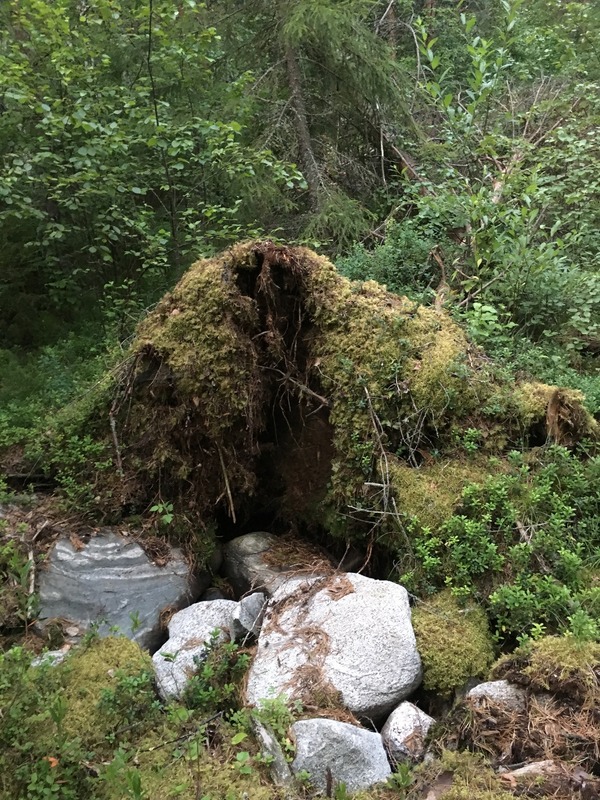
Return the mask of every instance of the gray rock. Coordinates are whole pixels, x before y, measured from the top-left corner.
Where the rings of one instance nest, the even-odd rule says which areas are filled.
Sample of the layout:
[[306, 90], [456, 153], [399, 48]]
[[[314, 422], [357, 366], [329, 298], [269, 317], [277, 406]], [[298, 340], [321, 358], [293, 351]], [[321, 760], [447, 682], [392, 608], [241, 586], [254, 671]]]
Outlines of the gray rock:
[[499, 680], [495, 681], [485, 682], [479, 684], [470, 690], [466, 695], [467, 699], [476, 702], [480, 702], [484, 699], [507, 706], [512, 709], [519, 710], [524, 709], [526, 702], [526, 694], [524, 690], [512, 684], [505, 680]]
[[[227, 543], [224, 553], [224, 566], [226, 574], [236, 593], [240, 596], [252, 591], [262, 590], [271, 596], [279, 586], [293, 574], [301, 573], [307, 569], [307, 563], [301, 563], [288, 552], [289, 545], [282, 538], [268, 532], [255, 532], [233, 539]], [[309, 559], [313, 563], [324, 566], [328, 571], [333, 571], [333, 567], [319, 550], [315, 548]], [[310, 547], [305, 543], [305, 549], [310, 553]]]
[[105, 529], [80, 550], [75, 549], [68, 539], [59, 539], [50, 554], [47, 566], [39, 574], [40, 619], [39, 624], [43, 630], [46, 621], [57, 619], [65, 620], [84, 630], [94, 623], [99, 624], [100, 635], [109, 635], [111, 626], [151, 651], [159, 645], [161, 637], [160, 611], [168, 607], [180, 608], [196, 598], [209, 581], [207, 575], [194, 577], [180, 551], [173, 550], [171, 559], [163, 568], [153, 564], [140, 546], [133, 541], [109, 529]]
[[230, 627], [231, 638], [236, 641], [244, 640], [252, 636], [256, 637], [259, 635], [267, 603], [267, 596], [263, 593], [254, 593], [241, 599], [232, 616]]
[[261, 699], [284, 694], [290, 699], [310, 700], [312, 692], [339, 692], [346, 707], [360, 718], [378, 719], [388, 713], [421, 683], [422, 670], [411, 622], [411, 614], [406, 589], [394, 583], [374, 580], [355, 574], [341, 574], [327, 578], [289, 581], [281, 586], [269, 603], [259, 638], [257, 652], [248, 674], [246, 701], [256, 706]]
[[[292, 731], [296, 744], [296, 755], [291, 767], [294, 773], [305, 771], [309, 773], [311, 783], [317, 790], [326, 791], [330, 780], [335, 785], [344, 783], [349, 791], [357, 791], [387, 780], [391, 771], [380, 734], [345, 723], [329, 719], [310, 719], [296, 722], [292, 726]], [[327, 779], [330, 771], [331, 778]]]
[[257, 740], [261, 748], [262, 752], [270, 756], [272, 760], [270, 764], [270, 772], [273, 782], [278, 786], [290, 786], [294, 780], [293, 774], [280, 745], [273, 731], [270, 726], [252, 717], [252, 726]]
[[224, 592], [217, 587], [211, 586], [204, 592], [201, 598], [202, 601], [211, 601], [221, 599], [228, 599]]
[[268, 564], [265, 557], [278, 541], [278, 536], [267, 532], [255, 532], [238, 537], [228, 542], [224, 552], [224, 565], [226, 574], [235, 591], [241, 594], [258, 589], [265, 589], [271, 593], [279, 582], [283, 569]]
[[162, 648], [154, 654], [153, 659], [158, 689], [161, 696], [165, 700], [181, 697], [189, 680], [197, 669], [197, 664], [206, 657], [208, 644], [214, 631], [218, 631], [217, 642], [223, 642], [229, 639], [228, 631], [232, 615], [237, 605], [233, 600], [215, 600], [195, 604], [175, 614], [168, 624], [169, 638]]
[[69, 652], [69, 648], [58, 650], [46, 651], [32, 660], [31, 666], [35, 667], [48, 665], [53, 666], [60, 664], [65, 659]]
[[381, 732], [382, 740], [392, 760], [395, 764], [407, 761], [416, 761], [421, 760], [425, 752], [424, 743], [429, 728], [434, 724], [435, 720], [410, 702], [403, 702], [394, 710], [387, 720]]

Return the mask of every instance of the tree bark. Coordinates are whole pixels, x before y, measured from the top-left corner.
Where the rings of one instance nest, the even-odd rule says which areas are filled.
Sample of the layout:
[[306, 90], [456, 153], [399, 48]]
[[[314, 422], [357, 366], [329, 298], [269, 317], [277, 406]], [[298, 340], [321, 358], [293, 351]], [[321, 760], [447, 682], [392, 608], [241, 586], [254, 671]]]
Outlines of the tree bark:
[[307, 182], [311, 208], [315, 210], [319, 207], [322, 181], [314, 152], [309, 126], [303, 90], [301, 72], [295, 52], [290, 44], [285, 45], [285, 57], [288, 81], [294, 110], [296, 118], [296, 130], [300, 152], [300, 163]]

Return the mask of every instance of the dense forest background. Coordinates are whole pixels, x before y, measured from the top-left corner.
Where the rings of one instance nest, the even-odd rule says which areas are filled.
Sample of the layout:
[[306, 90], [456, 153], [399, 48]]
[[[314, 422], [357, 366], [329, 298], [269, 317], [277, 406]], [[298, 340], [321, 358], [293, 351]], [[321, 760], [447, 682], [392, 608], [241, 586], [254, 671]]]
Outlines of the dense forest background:
[[[65, 656], [73, 640], [68, 618], [50, 619], [43, 639], [32, 623], [45, 617], [39, 586], [56, 540], [83, 549], [90, 523], [142, 543], [151, 558], [164, 566], [174, 545], [181, 546], [194, 570], [217, 563], [223, 544], [243, 533], [272, 530], [297, 574], [321, 574], [307, 541], [330, 549], [337, 573], [353, 564], [409, 591], [424, 681], [412, 697], [440, 721], [422, 769], [400, 762], [386, 785], [356, 796], [366, 800], [560, 798], [595, 798], [600, 790], [600, 428], [600, 0], [0, 0], [0, 798], [122, 800], [307, 798], [308, 771], [298, 772], [297, 795], [263, 780], [270, 762], [253, 735], [255, 720], [270, 725], [285, 767], [296, 752], [289, 726], [304, 710], [275, 696], [250, 712], [241, 686], [253, 649], [212, 636], [193, 662], [197, 668], [180, 703], [157, 700], [153, 662], [126, 638], [97, 640], [94, 626], [60, 666], [31, 660], [46, 645]], [[473, 678], [500, 677], [527, 689], [526, 706], [453, 705]], [[302, 678], [310, 687], [308, 712], [346, 721], [340, 691], [320, 678], [320, 666]], [[297, 612], [316, 664], [328, 652], [330, 635], [306, 622], [312, 587]], [[328, 257], [346, 278], [378, 281], [409, 300], [340, 277], [327, 260], [277, 244], [305, 245]], [[346, 800], [350, 795], [327, 766], [327, 797]], [[238, 596], [221, 572], [212, 576], [218, 597]], [[239, 246], [185, 273], [195, 261], [256, 237], [267, 241]], [[513, 775], [540, 764], [555, 771], [529, 773], [527, 790]], [[141, 623], [137, 610], [130, 614], [132, 635]], [[349, 594], [332, 588], [331, 604]], [[175, 606], [161, 610], [163, 628]]]
[[446, 306], [506, 368], [584, 390], [591, 412], [600, 411], [600, 384], [597, 361], [600, 348], [599, 189], [600, 146], [598, 141], [600, 8], [596, 2], [489, 0], [456, 3], [445, 0], [277, 0], [273, 2], [137, 0], [14, 0], [0, 5], [0, 367], [0, 446], [12, 445], [33, 432], [45, 413], [70, 401], [117, 359], [138, 320], [195, 260], [240, 239], [259, 236], [306, 244], [333, 257], [342, 272], [352, 278], [375, 279], [422, 302]]

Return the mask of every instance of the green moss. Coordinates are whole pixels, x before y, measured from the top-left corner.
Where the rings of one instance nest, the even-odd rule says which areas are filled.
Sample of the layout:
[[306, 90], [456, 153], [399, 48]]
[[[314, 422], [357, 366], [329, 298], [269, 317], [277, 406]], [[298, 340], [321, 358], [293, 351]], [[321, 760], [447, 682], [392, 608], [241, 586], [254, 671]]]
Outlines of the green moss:
[[428, 527], [434, 531], [454, 513], [461, 499], [462, 492], [466, 485], [482, 480], [491, 469], [484, 458], [477, 458], [469, 461], [457, 459], [452, 460], [444, 458], [430, 463], [425, 463], [418, 468], [411, 467], [397, 459], [391, 459], [389, 463], [390, 483], [393, 489], [398, 511], [421, 527]]
[[[68, 737], [79, 738], [88, 745], [100, 744], [112, 729], [126, 723], [112, 712], [119, 711], [117, 707], [111, 708], [110, 703], [103, 705], [102, 699], [105, 694], [113, 692], [120, 682], [129, 678], [138, 679], [154, 673], [150, 656], [141, 650], [136, 643], [124, 637], [108, 637], [94, 642], [88, 647], [77, 652], [65, 661], [59, 668], [64, 674], [65, 687], [63, 697], [66, 704], [66, 713], [62, 726]], [[140, 718], [149, 709], [140, 708]]]
[[[435, 792], [435, 796], [441, 800], [510, 800], [515, 797], [511, 792], [504, 790], [500, 779], [481, 756], [467, 752], [452, 752], [447, 750], [442, 752], [440, 758], [417, 768], [415, 788], [407, 796], [411, 799], [424, 796], [423, 790], [427, 791], [443, 773], [446, 779], [451, 772], [451, 784], [446, 791]], [[450, 781], [444, 780], [445, 786]]]
[[417, 605], [413, 612], [413, 626], [423, 664], [424, 674], [423, 687], [447, 696], [455, 689], [460, 687], [471, 677], [483, 676], [487, 671], [494, 657], [493, 645], [485, 613], [480, 607], [470, 603], [462, 607], [448, 589]]
[[513, 401], [519, 417], [525, 425], [530, 425], [545, 420], [548, 404], [556, 388], [552, 386], [547, 385], [536, 382], [526, 382], [516, 387], [513, 396]]
[[279, 795], [278, 790], [262, 777], [260, 766], [252, 765], [250, 774], [243, 774], [236, 766], [236, 751], [225, 745], [210, 749], [206, 748], [202, 729], [187, 731], [185, 727], [166, 722], [150, 734], [137, 741], [133, 759], [126, 765], [121, 764], [118, 756], [112, 764], [108, 764], [104, 774], [102, 800], [120, 800], [124, 797], [129, 797], [128, 784], [133, 772], [137, 773], [143, 796], [155, 800], [170, 800], [175, 797], [184, 800], [195, 800], [201, 797], [207, 800], [223, 800], [228, 797], [237, 799], [246, 796], [255, 800], [275, 800]]
[[535, 691], [551, 691], [571, 698], [580, 703], [593, 707], [600, 704], [600, 685], [597, 677], [600, 672], [600, 643], [580, 639], [570, 634], [562, 636], [546, 636], [520, 647], [512, 654], [503, 657], [493, 666], [492, 675], [500, 677], [506, 677], [519, 683], [525, 683]]

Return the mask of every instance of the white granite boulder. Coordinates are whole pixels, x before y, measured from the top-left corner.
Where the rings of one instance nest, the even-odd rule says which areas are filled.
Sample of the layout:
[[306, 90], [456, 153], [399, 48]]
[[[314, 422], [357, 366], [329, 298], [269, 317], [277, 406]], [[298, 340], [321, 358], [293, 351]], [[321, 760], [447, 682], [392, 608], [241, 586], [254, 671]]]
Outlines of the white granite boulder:
[[166, 608], [180, 608], [195, 600], [208, 584], [208, 574], [194, 576], [180, 551], [173, 549], [169, 561], [163, 566], [156, 566], [135, 541], [109, 529], [105, 529], [81, 547], [75, 547], [67, 537], [59, 539], [51, 551], [46, 565], [39, 575], [40, 610], [38, 624], [43, 630], [48, 620], [57, 619], [72, 622], [75, 634], [82, 633], [95, 622], [101, 635], [109, 635], [112, 627], [151, 651], [159, 644], [161, 637], [161, 611]]
[[423, 757], [425, 750], [425, 738], [430, 727], [434, 724], [435, 720], [413, 704], [405, 701], [398, 706], [391, 714], [382, 729], [381, 734], [386, 749], [392, 761], [396, 764], [407, 761], [412, 762], [418, 761]]
[[512, 684], [505, 680], [497, 680], [478, 684], [467, 693], [466, 699], [478, 704], [483, 700], [488, 700], [515, 710], [520, 710], [524, 709], [526, 702], [526, 694], [524, 690]]
[[157, 684], [161, 697], [166, 700], [181, 697], [189, 680], [197, 670], [197, 666], [207, 654], [207, 646], [210, 642], [212, 633], [218, 631], [217, 642], [226, 642], [229, 638], [229, 628], [237, 603], [229, 600], [215, 600], [195, 604], [175, 614], [168, 624], [169, 638], [160, 650], [154, 654], [153, 659]]
[[312, 786], [316, 789], [322, 791], [330, 790], [342, 783], [352, 792], [367, 788], [387, 780], [391, 773], [390, 767], [380, 734], [350, 724], [329, 719], [315, 718], [296, 722], [292, 726], [292, 733], [296, 746], [296, 753], [291, 770], [296, 774], [305, 771], [309, 773]]
[[259, 638], [257, 652], [249, 672], [247, 684], [247, 703], [257, 706], [261, 699], [284, 694], [289, 698], [308, 701], [323, 693], [339, 693], [343, 704], [359, 718], [380, 719], [416, 689], [421, 680], [422, 670], [411, 622], [411, 613], [406, 590], [397, 584], [375, 580], [356, 574], [345, 573], [323, 578], [291, 581], [281, 586], [269, 603]]

